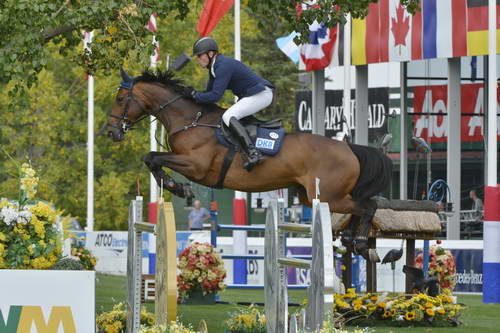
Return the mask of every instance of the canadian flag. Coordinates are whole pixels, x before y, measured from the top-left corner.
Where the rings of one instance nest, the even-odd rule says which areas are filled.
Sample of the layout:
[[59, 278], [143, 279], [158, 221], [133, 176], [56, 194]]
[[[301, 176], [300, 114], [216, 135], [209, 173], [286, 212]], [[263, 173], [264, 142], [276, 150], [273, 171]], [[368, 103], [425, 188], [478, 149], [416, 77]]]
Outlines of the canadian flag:
[[208, 36], [218, 23], [221, 19], [233, 5], [234, 0], [205, 0], [204, 6], [199, 19], [197, 26], [197, 30], [199, 33], [200, 37]]

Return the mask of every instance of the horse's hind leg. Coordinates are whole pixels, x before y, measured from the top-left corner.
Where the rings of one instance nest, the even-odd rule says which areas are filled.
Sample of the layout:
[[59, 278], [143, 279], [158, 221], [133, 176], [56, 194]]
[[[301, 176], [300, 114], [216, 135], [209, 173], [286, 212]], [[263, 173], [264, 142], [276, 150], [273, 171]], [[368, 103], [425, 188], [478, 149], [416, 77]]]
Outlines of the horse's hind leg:
[[355, 215], [352, 215], [348, 225], [342, 232], [342, 244], [346, 247], [348, 251], [353, 252], [354, 252], [354, 237], [356, 233], [356, 231], [359, 225], [360, 217]]
[[372, 220], [377, 208], [376, 202], [371, 199], [367, 199], [356, 203], [361, 206], [362, 216], [361, 214], [360, 222], [356, 230], [355, 243], [354, 249], [356, 253], [361, 254], [366, 260], [378, 262], [381, 260], [378, 256], [375, 249], [369, 249], [368, 242], [368, 237], [372, 224]]

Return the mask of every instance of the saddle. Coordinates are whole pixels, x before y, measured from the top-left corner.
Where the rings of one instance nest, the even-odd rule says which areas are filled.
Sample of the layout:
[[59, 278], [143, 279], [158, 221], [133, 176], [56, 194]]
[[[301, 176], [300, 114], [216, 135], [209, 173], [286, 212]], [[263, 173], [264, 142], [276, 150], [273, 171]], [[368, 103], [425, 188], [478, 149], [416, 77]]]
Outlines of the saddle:
[[[282, 125], [281, 119], [277, 119], [266, 121], [260, 120], [252, 115], [239, 120], [244, 127], [258, 150], [265, 155], [274, 156], [280, 151], [282, 141], [285, 135], [285, 131]], [[238, 140], [232, 133], [221, 119], [220, 129], [216, 129], [216, 137], [218, 142], [228, 148], [235, 151], [243, 151]]]
[[[268, 121], [264, 121], [257, 119], [252, 115], [239, 120], [245, 128], [256, 148], [264, 155], [273, 156], [278, 154], [285, 136], [285, 131], [282, 125], [281, 119], [277, 119]], [[238, 140], [231, 132], [221, 119], [220, 127], [216, 129], [216, 138], [218, 143], [228, 148], [228, 150], [225, 155], [217, 183], [212, 186], [214, 188], [223, 188], [224, 184], [224, 180], [228, 170], [232, 163], [236, 152], [244, 152]]]

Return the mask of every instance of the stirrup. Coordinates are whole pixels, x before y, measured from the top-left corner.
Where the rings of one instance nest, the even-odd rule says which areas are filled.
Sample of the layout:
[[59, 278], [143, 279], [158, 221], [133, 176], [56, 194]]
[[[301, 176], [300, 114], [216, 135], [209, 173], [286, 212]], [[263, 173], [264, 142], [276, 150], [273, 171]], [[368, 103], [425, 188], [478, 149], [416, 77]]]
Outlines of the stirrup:
[[262, 155], [259, 151], [255, 150], [254, 149], [251, 153], [246, 155], [246, 160], [243, 165], [243, 168], [249, 172], [253, 169], [253, 167], [259, 163], [263, 160], [263, 156]]

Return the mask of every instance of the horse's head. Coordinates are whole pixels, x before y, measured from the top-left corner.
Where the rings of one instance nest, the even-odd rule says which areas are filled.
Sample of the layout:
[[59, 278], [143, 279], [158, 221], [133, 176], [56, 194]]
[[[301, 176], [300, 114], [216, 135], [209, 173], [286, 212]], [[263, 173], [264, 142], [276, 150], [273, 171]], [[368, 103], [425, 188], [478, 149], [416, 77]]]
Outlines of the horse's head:
[[130, 129], [132, 125], [140, 120], [147, 115], [142, 101], [134, 97], [133, 89], [135, 84], [135, 78], [131, 77], [121, 68], [121, 75], [122, 79], [116, 98], [109, 116], [107, 125], [108, 129], [108, 136], [116, 142], [122, 141], [126, 132]]

